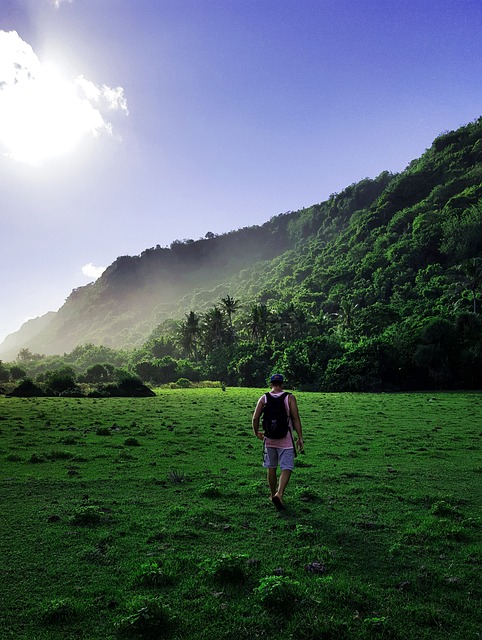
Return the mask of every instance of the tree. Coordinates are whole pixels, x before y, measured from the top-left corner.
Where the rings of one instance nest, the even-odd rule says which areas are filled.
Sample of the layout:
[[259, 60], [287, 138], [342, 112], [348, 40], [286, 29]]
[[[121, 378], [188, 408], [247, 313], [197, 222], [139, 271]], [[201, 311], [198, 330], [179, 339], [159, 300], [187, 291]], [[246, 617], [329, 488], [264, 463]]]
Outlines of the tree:
[[150, 382], [159, 384], [163, 383], [161, 372], [159, 366], [151, 362], [145, 361], [138, 363], [135, 367], [135, 372], [143, 382]]
[[115, 368], [113, 365], [105, 363], [106, 364], [96, 364], [91, 366], [87, 368], [84, 378], [86, 382], [91, 383], [103, 383], [110, 382], [114, 380], [114, 376]]
[[150, 351], [153, 357], [157, 358], [161, 358], [165, 356], [170, 356], [175, 357], [177, 352], [176, 346], [174, 342], [170, 339], [166, 337], [162, 336], [154, 340], [150, 346]]
[[0, 382], [8, 382], [10, 378], [10, 371], [0, 360]]
[[258, 341], [265, 339], [268, 331], [268, 325], [271, 313], [266, 304], [252, 305], [250, 313], [249, 320], [250, 333], [253, 340]]
[[234, 339], [234, 331], [232, 321], [232, 315], [238, 311], [240, 306], [240, 302], [229, 295], [225, 296], [227, 297], [221, 299], [221, 302], [227, 315], [228, 319], [229, 330], [231, 339]]
[[59, 394], [70, 389], [74, 389], [76, 385], [76, 377], [74, 369], [68, 366], [65, 366], [59, 369], [45, 372], [45, 381], [49, 389], [56, 394]]
[[449, 321], [443, 318], [436, 317], [428, 319], [423, 328], [420, 335], [420, 343], [416, 349], [413, 357], [416, 364], [423, 369], [427, 370], [431, 380], [439, 386], [445, 386], [452, 381], [454, 374], [454, 367], [457, 357], [457, 350], [455, 326]]
[[26, 377], [26, 371], [22, 368], [16, 365], [14, 365], [10, 367], [10, 375], [12, 380], [16, 381]]
[[269, 320], [275, 324], [282, 340], [291, 341], [306, 337], [308, 330], [308, 318], [304, 308], [290, 301], [288, 304], [279, 305], [276, 319], [272, 313]]
[[461, 285], [469, 289], [472, 299], [472, 309], [475, 316], [477, 313], [476, 303], [477, 301], [477, 295], [482, 285], [482, 259], [478, 257], [464, 261], [457, 266], [457, 271], [459, 275]]
[[199, 338], [201, 333], [200, 317], [194, 312], [190, 310], [190, 313], [185, 315], [185, 319], [180, 323], [179, 328], [180, 340], [183, 351], [188, 356], [192, 356], [196, 361], [198, 357]]
[[204, 346], [208, 351], [223, 346], [225, 340], [226, 330], [225, 317], [221, 310], [217, 307], [213, 307], [206, 312], [203, 319], [203, 336]]
[[31, 362], [34, 358], [34, 354], [32, 354], [31, 350], [27, 348], [22, 348], [19, 352], [17, 356], [17, 360], [18, 362], [27, 363]]

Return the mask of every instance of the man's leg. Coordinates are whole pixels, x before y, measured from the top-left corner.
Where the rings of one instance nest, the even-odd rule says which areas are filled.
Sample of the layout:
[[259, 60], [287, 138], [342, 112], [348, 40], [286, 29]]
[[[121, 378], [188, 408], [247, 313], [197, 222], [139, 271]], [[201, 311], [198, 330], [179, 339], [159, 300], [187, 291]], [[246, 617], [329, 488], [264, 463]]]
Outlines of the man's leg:
[[291, 473], [292, 473], [290, 469], [283, 469], [281, 473], [279, 481], [278, 489], [275, 494], [283, 503], [283, 495], [287, 485], [290, 479]]
[[277, 488], [277, 469], [275, 468], [268, 468], [267, 476], [268, 478], [268, 482], [271, 493], [271, 498], [275, 495]]

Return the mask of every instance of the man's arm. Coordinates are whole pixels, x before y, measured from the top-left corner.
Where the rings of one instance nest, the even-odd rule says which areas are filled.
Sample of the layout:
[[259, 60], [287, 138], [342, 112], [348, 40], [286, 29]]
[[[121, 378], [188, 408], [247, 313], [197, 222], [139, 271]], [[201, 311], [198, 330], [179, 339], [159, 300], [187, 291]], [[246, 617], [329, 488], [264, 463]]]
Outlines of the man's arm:
[[264, 439], [264, 435], [259, 432], [259, 426], [260, 418], [264, 408], [263, 397], [258, 402], [252, 418], [252, 424], [254, 435], [258, 438], [262, 440]]
[[297, 434], [297, 446], [300, 451], [302, 451], [304, 446], [303, 440], [301, 420], [300, 417], [296, 399], [294, 395], [290, 394], [289, 399], [290, 413], [293, 427]]

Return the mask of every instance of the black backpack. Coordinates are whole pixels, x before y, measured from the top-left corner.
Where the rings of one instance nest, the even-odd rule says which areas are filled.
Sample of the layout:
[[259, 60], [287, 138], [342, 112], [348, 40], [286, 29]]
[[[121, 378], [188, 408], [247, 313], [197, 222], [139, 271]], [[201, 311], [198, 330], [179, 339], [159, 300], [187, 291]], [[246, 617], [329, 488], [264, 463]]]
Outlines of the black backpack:
[[272, 439], [280, 439], [286, 436], [289, 429], [288, 420], [289, 420], [285, 404], [285, 398], [289, 395], [287, 391], [277, 397], [273, 397], [268, 391], [265, 395], [266, 397], [266, 402], [263, 411], [262, 425], [265, 438], [266, 437]]

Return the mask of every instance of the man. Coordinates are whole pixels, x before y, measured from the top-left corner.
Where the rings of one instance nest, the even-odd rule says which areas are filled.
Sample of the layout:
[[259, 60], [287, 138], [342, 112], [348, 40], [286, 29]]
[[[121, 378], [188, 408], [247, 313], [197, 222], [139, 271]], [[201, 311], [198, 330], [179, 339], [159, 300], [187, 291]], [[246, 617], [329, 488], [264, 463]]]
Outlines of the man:
[[[253, 431], [256, 437], [264, 441], [265, 450], [263, 467], [267, 468], [268, 483], [271, 493], [271, 500], [279, 511], [284, 510], [283, 494], [288, 484], [294, 466], [295, 448], [292, 432], [297, 431], [297, 447], [301, 453], [303, 449], [302, 427], [296, 400], [294, 394], [287, 394], [284, 400], [286, 410], [288, 417], [288, 433], [280, 439], [269, 438], [259, 431], [260, 425], [260, 418], [264, 410], [267, 399], [265, 393], [258, 401], [252, 420]], [[271, 387], [270, 396], [279, 397], [284, 393], [283, 386], [284, 380], [282, 374], [275, 374], [270, 378]], [[277, 468], [279, 464], [281, 472], [278, 484], [277, 480]]]

